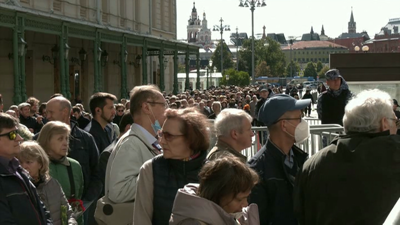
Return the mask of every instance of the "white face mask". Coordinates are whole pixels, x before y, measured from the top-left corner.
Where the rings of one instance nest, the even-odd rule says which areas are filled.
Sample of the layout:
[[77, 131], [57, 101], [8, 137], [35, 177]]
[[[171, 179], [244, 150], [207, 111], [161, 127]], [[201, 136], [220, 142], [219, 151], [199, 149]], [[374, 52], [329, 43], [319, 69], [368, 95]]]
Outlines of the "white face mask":
[[[295, 138], [295, 143], [297, 143], [299, 144], [307, 140], [310, 135], [310, 128], [308, 123], [303, 119], [301, 119], [301, 122], [297, 125], [295, 129], [295, 133], [294, 136], [285, 131], [287, 134]], [[292, 124], [288, 122], [290, 124], [293, 126]]]
[[234, 213], [230, 213], [230, 215], [231, 215], [237, 220], [239, 220], [244, 214], [244, 212], [238, 212]]

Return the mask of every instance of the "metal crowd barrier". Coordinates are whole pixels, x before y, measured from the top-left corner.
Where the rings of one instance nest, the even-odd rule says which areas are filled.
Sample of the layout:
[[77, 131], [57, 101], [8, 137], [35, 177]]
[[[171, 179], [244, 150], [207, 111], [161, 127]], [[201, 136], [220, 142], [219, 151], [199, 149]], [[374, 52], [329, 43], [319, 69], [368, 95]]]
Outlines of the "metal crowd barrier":
[[[300, 144], [295, 144], [300, 148], [309, 154], [309, 158], [315, 154], [324, 147], [323, 143], [325, 138], [327, 144], [328, 144], [343, 131], [343, 127], [339, 125], [335, 124], [322, 124], [324, 125], [318, 124], [320, 125], [310, 125], [310, 137], [304, 142]], [[268, 136], [268, 127], [252, 127], [253, 132], [254, 131], [255, 135], [253, 138], [253, 142], [251, 147], [243, 150], [242, 153], [244, 155], [250, 160], [261, 148], [265, 143]]]
[[[310, 125], [310, 137], [304, 142], [300, 144], [295, 144], [300, 148], [309, 154], [309, 158], [315, 154], [320, 150], [324, 148], [324, 142], [328, 145], [333, 139], [343, 132], [343, 127], [337, 124], [321, 124], [320, 119], [310, 118], [304, 118]], [[252, 146], [243, 150], [242, 153], [244, 155], [250, 160], [262, 147], [265, 143], [268, 136], [268, 128], [265, 126], [261, 127], [252, 127], [252, 129], [255, 134], [254, 138], [253, 136]], [[210, 146], [209, 150], [214, 146], [216, 142], [216, 138], [215, 133], [213, 130], [213, 120], [209, 120], [210, 126]]]

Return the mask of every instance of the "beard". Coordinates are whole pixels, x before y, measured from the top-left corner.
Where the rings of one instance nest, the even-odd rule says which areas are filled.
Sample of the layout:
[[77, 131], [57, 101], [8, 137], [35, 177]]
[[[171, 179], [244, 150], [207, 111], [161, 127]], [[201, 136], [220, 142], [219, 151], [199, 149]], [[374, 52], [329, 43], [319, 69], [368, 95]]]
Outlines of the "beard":
[[101, 118], [108, 122], [109, 123], [113, 122], [114, 116], [112, 116], [109, 118], [105, 117], [104, 114], [101, 114]]

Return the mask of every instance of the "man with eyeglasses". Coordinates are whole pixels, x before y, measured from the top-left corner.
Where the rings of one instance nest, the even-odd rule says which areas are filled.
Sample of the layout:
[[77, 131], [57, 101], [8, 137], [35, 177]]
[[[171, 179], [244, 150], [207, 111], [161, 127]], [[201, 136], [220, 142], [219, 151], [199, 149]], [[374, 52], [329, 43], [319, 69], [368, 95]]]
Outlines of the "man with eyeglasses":
[[124, 114], [125, 110], [125, 106], [122, 104], [120, 103], [115, 105], [116, 113], [114, 119], [113, 118], [113, 123], [117, 124], [119, 127], [119, 124]]
[[130, 93], [130, 111], [134, 122], [131, 126], [130, 130], [120, 138], [110, 156], [107, 165], [105, 183], [105, 196], [103, 199], [107, 202], [111, 202], [116, 205], [124, 203], [127, 210], [126, 218], [118, 218], [120, 223], [131, 224], [133, 220], [132, 215], [136, 193], [137, 178], [141, 167], [146, 161], [161, 153], [161, 147], [157, 140], [157, 134], [164, 122], [164, 113], [168, 105], [159, 88], [153, 85], [144, 85], [134, 87]]
[[400, 197], [400, 136], [396, 134], [397, 129], [396, 125], [397, 119], [393, 110], [393, 101], [388, 93], [376, 89], [359, 92], [353, 99], [348, 102], [343, 119], [343, 124], [346, 135], [341, 135], [333, 140], [329, 146], [321, 150], [307, 161], [298, 174], [296, 184], [294, 198], [295, 212], [300, 224], [314, 225], [321, 224], [399, 224], [397, 223], [384, 223], [390, 211]]
[[14, 157], [20, 153], [20, 142], [23, 141], [17, 130], [18, 123], [16, 119], [9, 115], [4, 113], [0, 113], [0, 224], [36, 225], [52, 224], [49, 213], [46, 210], [38, 195], [34, 186], [29, 179], [29, 174], [21, 167], [19, 161]]
[[304, 142], [309, 136], [309, 126], [306, 121], [302, 119], [302, 109], [306, 108], [311, 102], [311, 99], [297, 100], [290, 96], [285, 94], [277, 94], [267, 100], [260, 109], [257, 119], [267, 126], [269, 131], [269, 136], [267, 142], [249, 162], [250, 167], [258, 173], [261, 179], [259, 183], [253, 188], [249, 199], [249, 203], [257, 203], [259, 210], [260, 225], [273, 225], [277, 224], [284, 225], [296, 225], [298, 224], [293, 211], [293, 190], [296, 174], [302, 167], [309, 155], [293, 144]]

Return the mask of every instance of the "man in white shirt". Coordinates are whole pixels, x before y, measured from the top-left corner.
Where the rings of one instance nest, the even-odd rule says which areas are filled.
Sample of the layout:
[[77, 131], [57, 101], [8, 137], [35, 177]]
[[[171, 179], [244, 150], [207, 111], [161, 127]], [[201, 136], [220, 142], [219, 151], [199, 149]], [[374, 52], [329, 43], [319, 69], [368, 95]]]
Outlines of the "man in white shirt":
[[161, 153], [161, 148], [157, 141], [156, 136], [157, 132], [161, 127], [164, 121], [164, 112], [168, 105], [158, 87], [151, 85], [145, 85], [141, 86], [137, 86], [130, 92], [130, 113], [132, 114], [134, 123], [132, 125], [130, 131], [123, 135], [118, 142], [115, 149], [110, 156], [107, 166], [105, 184], [105, 194], [113, 203], [120, 203], [131, 202], [135, 199], [136, 191], [136, 182], [141, 166], [148, 160]]

